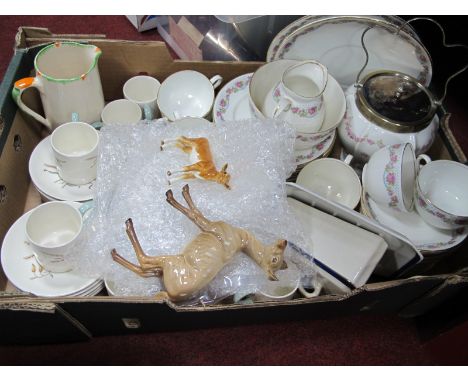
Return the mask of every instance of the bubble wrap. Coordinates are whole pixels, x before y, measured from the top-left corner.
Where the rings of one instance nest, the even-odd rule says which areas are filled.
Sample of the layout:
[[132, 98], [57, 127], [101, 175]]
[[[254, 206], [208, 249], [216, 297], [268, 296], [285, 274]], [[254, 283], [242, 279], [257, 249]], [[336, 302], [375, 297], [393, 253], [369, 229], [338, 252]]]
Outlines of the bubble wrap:
[[[76, 244], [66, 255], [82, 275], [105, 278], [112, 287], [114, 295], [125, 295], [150, 296], [163, 289], [163, 282], [157, 277], [143, 278], [111, 260], [110, 250], [115, 247], [119, 254], [132, 263], [139, 264], [125, 230], [125, 220], [132, 218], [137, 236], [146, 254], [152, 256], [178, 254], [200, 231], [187, 217], [166, 202], [165, 192], [171, 188], [177, 201], [185, 205], [181, 192], [182, 186], [188, 182], [193, 202], [209, 220], [222, 221], [251, 231], [263, 244], [270, 244], [277, 239], [284, 238], [299, 245], [305, 241], [302, 229], [287, 205], [284, 182], [295, 169], [293, 146], [296, 133], [285, 124], [271, 120], [250, 120], [239, 122], [230, 122], [214, 126], [199, 126], [187, 129], [161, 119], [132, 125], [108, 125], [101, 128], [95, 205], [85, 222], [79, 239]], [[231, 175], [230, 190], [217, 183], [198, 179], [178, 182], [168, 186], [167, 171], [176, 171], [189, 164], [189, 155], [175, 147], [160, 151], [161, 140], [178, 137], [182, 135], [192, 138], [205, 136], [209, 141], [215, 164], [218, 170], [228, 162], [227, 172]], [[258, 265], [245, 255], [239, 255], [221, 271], [205, 290], [205, 298], [200, 301], [207, 303], [217, 301], [233, 293], [243, 286], [248, 288], [265, 281], [266, 277]], [[314, 273], [310, 261], [306, 261], [297, 269], [301, 275]]]

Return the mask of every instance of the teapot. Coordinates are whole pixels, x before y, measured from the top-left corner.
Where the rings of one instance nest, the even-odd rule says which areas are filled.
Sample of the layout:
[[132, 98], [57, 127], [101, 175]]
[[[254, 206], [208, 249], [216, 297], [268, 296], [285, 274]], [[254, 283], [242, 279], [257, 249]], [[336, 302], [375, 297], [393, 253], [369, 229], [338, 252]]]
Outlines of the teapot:
[[[364, 43], [364, 36], [373, 27], [368, 27], [361, 36], [361, 43], [366, 55], [366, 60], [364, 65], [357, 76], [355, 84], [348, 88], [345, 94], [347, 107], [346, 114], [338, 129], [340, 139], [346, 151], [362, 162], [366, 162], [374, 152], [385, 146], [408, 142], [412, 144], [416, 156], [425, 153], [432, 145], [435, 139], [439, 124], [439, 120], [436, 113], [445, 98], [449, 81], [468, 68], [468, 64], [447, 79], [443, 96], [439, 100], [422, 84], [415, 78], [403, 73], [389, 70], [383, 70], [370, 73], [360, 80], [360, 76], [367, 64], [369, 56]], [[447, 45], [445, 41], [445, 34], [441, 25], [430, 18], [415, 18], [408, 21], [397, 29], [397, 34], [406, 23], [421, 19], [434, 22], [442, 31], [444, 47], [467, 47], [460, 44]]]

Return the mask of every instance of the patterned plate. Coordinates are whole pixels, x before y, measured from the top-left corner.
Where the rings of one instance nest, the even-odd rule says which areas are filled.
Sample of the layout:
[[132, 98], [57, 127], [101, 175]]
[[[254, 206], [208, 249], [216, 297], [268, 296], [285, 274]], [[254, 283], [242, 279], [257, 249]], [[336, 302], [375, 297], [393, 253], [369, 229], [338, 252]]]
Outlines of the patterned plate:
[[440, 230], [426, 223], [417, 212], [413, 211], [409, 213], [403, 212], [397, 213], [382, 207], [372, 200], [364, 190], [361, 202], [362, 212], [369, 217], [386, 226], [406, 236], [416, 247], [419, 250], [425, 254], [433, 254], [451, 249], [459, 245], [468, 235], [467, 229], [463, 228], [452, 230]]
[[219, 92], [215, 100], [213, 110], [213, 121], [217, 123], [225, 121], [236, 121], [255, 118], [249, 106], [249, 86], [253, 73], [249, 73], [240, 76], [232, 80], [223, 87]]

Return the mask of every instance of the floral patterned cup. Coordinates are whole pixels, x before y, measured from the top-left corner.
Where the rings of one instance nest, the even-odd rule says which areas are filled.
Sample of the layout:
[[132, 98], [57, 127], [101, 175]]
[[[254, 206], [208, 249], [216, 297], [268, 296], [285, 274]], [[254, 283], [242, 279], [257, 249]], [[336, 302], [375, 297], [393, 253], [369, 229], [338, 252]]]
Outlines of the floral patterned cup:
[[457, 162], [446, 160], [438, 160], [429, 164], [423, 168], [417, 178], [415, 191], [416, 205], [416, 209], [419, 215], [429, 224], [437, 228], [446, 229], [453, 229], [468, 226], [468, 166], [462, 164]]
[[414, 201], [413, 197], [416, 178], [422, 161], [428, 163], [432, 161], [428, 156], [423, 154], [416, 157], [411, 143], [402, 143], [383, 147], [372, 155], [368, 163], [364, 166], [362, 178], [364, 189], [376, 203], [390, 208], [400, 212], [409, 212], [412, 210]]

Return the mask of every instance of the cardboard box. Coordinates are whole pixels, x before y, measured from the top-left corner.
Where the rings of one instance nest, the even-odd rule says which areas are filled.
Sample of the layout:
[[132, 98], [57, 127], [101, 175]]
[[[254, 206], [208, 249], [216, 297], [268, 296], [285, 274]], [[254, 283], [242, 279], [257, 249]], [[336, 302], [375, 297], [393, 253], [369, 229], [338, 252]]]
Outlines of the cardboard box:
[[[325, 295], [310, 299], [299, 299], [274, 303], [268, 302], [249, 305], [217, 305], [201, 307], [182, 307], [149, 297], [111, 297], [104, 295], [94, 297], [40, 298], [15, 291], [4, 275], [0, 274], [0, 343], [40, 343], [84, 340], [92, 336], [185, 329], [311, 318], [324, 318], [369, 311], [376, 312], [401, 312], [408, 317], [420, 315], [441, 303], [468, 284], [468, 274], [462, 270], [468, 261], [467, 257], [446, 254], [452, 260], [441, 262], [428, 273], [425, 268], [438, 262], [440, 257], [429, 258], [414, 272], [414, 276], [400, 280], [374, 281], [345, 295]], [[106, 101], [122, 97], [122, 86], [129, 77], [141, 72], [146, 72], [161, 81], [176, 70], [191, 69], [199, 71], [210, 77], [220, 73], [226, 82], [241, 74], [254, 71], [262, 64], [255, 62], [191, 62], [172, 60], [164, 43], [108, 40], [100, 36], [80, 36], [52, 35], [48, 30], [39, 28], [22, 28], [17, 37], [17, 48], [0, 87], [0, 241], [17, 218], [40, 202], [39, 196], [29, 181], [28, 162], [31, 152], [44, 135], [44, 128], [18, 110], [10, 95], [15, 80], [32, 74], [34, 57], [43, 45], [58, 40], [85, 40], [100, 47], [103, 52], [99, 66]], [[466, 158], [452, 135], [447, 117], [443, 122], [435, 144], [429, 154], [434, 158], [451, 158], [465, 163]], [[40, 102], [37, 92], [29, 91], [24, 94], [24, 102], [40, 111]], [[338, 155], [339, 145], [335, 145], [334, 155]]]

